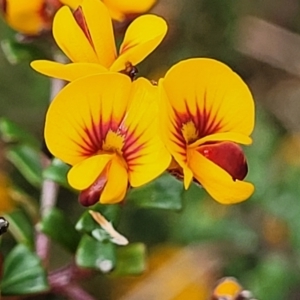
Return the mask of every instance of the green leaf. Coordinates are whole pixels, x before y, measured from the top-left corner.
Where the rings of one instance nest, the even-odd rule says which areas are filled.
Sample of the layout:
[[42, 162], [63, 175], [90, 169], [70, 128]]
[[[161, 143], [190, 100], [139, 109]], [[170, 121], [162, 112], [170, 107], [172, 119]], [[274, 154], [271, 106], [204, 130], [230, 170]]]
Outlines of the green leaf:
[[109, 242], [101, 242], [96, 240], [88, 235], [84, 235], [79, 244], [76, 255], [76, 262], [78, 266], [85, 268], [91, 268], [99, 270], [104, 273], [111, 271], [115, 266], [116, 261], [115, 252], [115, 245]]
[[22, 44], [14, 40], [10, 39], [6, 39], [1, 41], [1, 47], [4, 54], [9, 63], [13, 65], [17, 64], [23, 61], [31, 61], [36, 59], [40, 57], [40, 56], [38, 48], [31, 43], [22, 43]]
[[135, 243], [122, 247], [118, 247], [116, 252], [117, 260], [116, 267], [112, 273], [112, 275], [121, 276], [135, 275], [139, 275], [146, 270], [146, 248], [144, 244], [140, 243]]
[[71, 167], [61, 161], [61, 160], [54, 158], [50, 166], [46, 168], [43, 172], [43, 178], [51, 180], [69, 189], [71, 189], [70, 185], [68, 183], [67, 178], [67, 174], [70, 168]]
[[74, 225], [70, 222], [65, 213], [60, 210], [56, 208], [51, 208], [53, 209], [49, 210], [38, 225], [38, 229], [45, 234], [72, 253], [75, 253], [80, 240], [80, 234], [75, 230]]
[[[90, 209], [94, 211], [100, 212], [107, 220], [111, 222], [116, 226], [118, 222], [121, 208], [120, 209], [120, 205], [107, 205], [99, 204], [99, 203], [90, 208]], [[98, 223], [96, 223], [90, 214], [87, 209], [82, 215], [75, 226], [76, 230], [90, 234], [95, 230], [96, 230], [100, 229]], [[99, 235], [99, 232], [95, 233]], [[103, 232], [105, 232], [104, 229]], [[106, 232], [105, 235], [107, 235]]]
[[27, 145], [17, 145], [9, 148], [6, 154], [7, 158], [21, 173], [32, 185], [36, 187], [40, 187], [42, 183], [42, 173], [41, 156], [39, 151]]
[[2, 117], [1, 119], [0, 117], [0, 132], [4, 141], [9, 143], [16, 142], [20, 142], [28, 144], [32, 146], [32, 147], [39, 148], [39, 143], [37, 139], [31, 134], [25, 130], [20, 127], [15, 123], [6, 118]]
[[136, 188], [132, 188], [129, 192], [126, 198], [126, 202], [130, 202], [140, 207], [147, 208], [155, 208], [173, 210], [180, 210], [182, 207], [182, 200], [183, 184], [171, 175], [169, 173], [165, 173], [155, 180], [141, 187]]
[[21, 210], [15, 210], [5, 215], [5, 217], [9, 223], [9, 230], [16, 240], [20, 243], [21, 243], [25, 244], [31, 248], [33, 248], [34, 244], [34, 229], [33, 225], [26, 214]]
[[45, 272], [41, 265], [40, 259], [25, 246], [20, 244], [14, 248], [6, 258], [4, 262], [3, 273], [3, 278], [1, 283], [1, 287], [2, 295], [23, 295], [43, 292], [49, 289], [47, 281]]

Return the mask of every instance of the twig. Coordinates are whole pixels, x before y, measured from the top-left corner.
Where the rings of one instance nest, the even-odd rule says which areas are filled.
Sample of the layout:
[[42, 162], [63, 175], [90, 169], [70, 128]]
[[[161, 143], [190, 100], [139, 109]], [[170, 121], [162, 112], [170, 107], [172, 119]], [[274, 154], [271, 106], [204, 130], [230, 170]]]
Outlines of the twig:
[[[42, 218], [47, 214], [50, 209], [56, 205], [57, 197], [59, 188], [57, 184], [51, 180], [45, 179], [42, 184], [40, 202], [40, 213]], [[37, 231], [36, 236], [36, 252], [41, 259], [45, 267], [48, 265], [49, 253], [50, 241], [48, 237], [42, 233]], [[50, 101], [49, 99], [50, 104], [54, 98], [60, 90], [64, 87], [65, 83], [63, 80], [57, 79], [52, 79], [51, 82]], [[49, 159], [44, 157], [42, 163], [43, 167], [46, 168], [51, 162]], [[64, 58], [60, 56], [54, 56], [54, 60], [60, 62], [64, 62]]]

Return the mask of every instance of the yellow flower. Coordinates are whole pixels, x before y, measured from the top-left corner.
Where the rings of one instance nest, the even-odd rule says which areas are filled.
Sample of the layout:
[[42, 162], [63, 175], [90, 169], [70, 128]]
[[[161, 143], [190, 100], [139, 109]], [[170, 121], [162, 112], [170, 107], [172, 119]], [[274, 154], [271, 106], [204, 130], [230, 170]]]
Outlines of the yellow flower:
[[238, 143], [247, 145], [252, 143], [250, 136], [254, 126], [254, 103], [249, 89], [239, 76], [223, 63], [210, 59], [190, 59], [181, 62], [171, 68], [159, 83], [162, 95], [161, 122], [162, 137], [165, 144], [174, 159], [172, 169], [184, 176], [184, 185], [187, 190], [194, 177], [213, 198], [222, 204], [231, 204], [245, 200], [254, 192], [253, 184], [242, 181], [247, 173], [247, 164], [243, 153]]
[[50, 106], [46, 117], [45, 134], [46, 143], [53, 155], [73, 166], [68, 174], [68, 181], [73, 188], [81, 191], [79, 199], [82, 204], [87, 206], [96, 203], [99, 199], [101, 203], [115, 203], [121, 201], [125, 196], [129, 184], [134, 187], [140, 186], [152, 180], [161, 174], [169, 166], [171, 158], [158, 136], [158, 107], [157, 102], [158, 88], [150, 84], [146, 79], [140, 78], [132, 83], [128, 76], [117, 73], [107, 73], [88, 76], [72, 82], [61, 91]]
[[5, 19], [8, 24], [15, 30], [27, 35], [38, 35], [42, 33], [51, 29], [52, 21], [53, 16], [55, 12], [62, 4], [57, 0], [32, 0], [28, 1], [12, 0], [0, 0], [0, 7], [3, 13]]
[[134, 20], [129, 26], [125, 34], [124, 40], [119, 49], [119, 55], [116, 50], [111, 17], [105, 5], [100, 0], [83, 0], [82, 5], [73, 14], [67, 6], [61, 8], [57, 13], [54, 19], [53, 26], [53, 35], [58, 45], [61, 49], [72, 62], [66, 65], [61, 64], [54, 62], [42, 60], [32, 62], [31, 66], [36, 70], [48, 76], [60, 78], [69, 81], [88, 75], [110, 71], [115, 72], [122, 71], [138, 64], [158, 46], [164, 37], [167, 31], [167, 26], [165, 21], [160, 17], [153, 15], [143, 15]]
[[[109, 11], [110, 15], [114, 20], [122, 22], [127, 18], [131, 18], [133, 16], [139, 15], [146, 12], [151, 9], [156, 2], [156, 0], [125, 0], [127, 1], [121, 0], [103, 0], [102, 2], [106, 5]], [[82, 2], [82, 0], [61, 0], [61, 2], [70, 7], [76, 9]]]

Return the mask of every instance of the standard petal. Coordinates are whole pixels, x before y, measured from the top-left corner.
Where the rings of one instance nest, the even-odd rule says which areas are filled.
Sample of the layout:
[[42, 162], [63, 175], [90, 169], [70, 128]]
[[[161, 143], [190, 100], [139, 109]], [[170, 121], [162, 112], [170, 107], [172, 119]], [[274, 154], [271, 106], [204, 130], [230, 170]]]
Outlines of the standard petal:
[[98, 63], [99, 63], [97, 56], [92, 46], [82, 30], [75, 20], [73, 15], [70, 9], [66, 5], [57, 12], [54, 18], [53, 25], [53, 34], [56, 42], [60, 48], [68, 57], [72, 62]]
[[72, 167], [68, 173], [68, 181], [71, 186], [75, 189], [79, 190], [83, 190], [87, 188], [92, 185], [107, 165], [112, 159], [113, 155], [103, 154], [101, 155], [96, 155], [86, 159]]
[[123, 154], [128, 166], [129, 178], [131, 185], [135, 187], [146, 183], [154, 179], [167, 169], [171, 161], [171, 157], [164, 146], [158, 134], [158, 97], [159, 95], [157, 87], [152, 85], [150, 82], [143, 78], [139, 78], [138, 80], [134, 81], [131, 96], [131, 102], [126, 116], [122, 125], [122, 127], [126, 128], [127, 132], [123, 149]]
[[215, 133], [228, 132], [240, 133], [246, 135], [250, 135], [254, 126], [254, 104], [253, 99], [248, 87], [237, 74], [224, 64], [213, 59], [199, 58], [182, 61], [172, 67], [167, 73], [162, 83], [172, 107], [177, 115], [177, 121], [183, 123], [189, 120], [193, 122], [198, 131], [198, 139]]
[[127, 30], [125, 35], [124, 40], [120, 47], [119, 56], [116, 60], [111, 67], [111, 71], [118, 71], [123, 70], [128, 62], [132, 64], [132, 65], [136, 65], [140, 62], [153, 51], [159, 45], [166, 34], [167, 30], [167, 25], [164, 19], [160, 17], [153, 15], [143, 15], [134, 20], [130, 25]]
[[124, 116], [127, 109], [131, 87], [131, 81], [127, 76], [116, 73], [108, 73], [83, 77], [70, 83], [59, 93], [51, 104], [46, 115], [45, 134], [45, 139], [48, 147], [52, 154], [69, 164], [74, 165], [87, 158], [98, 153], [102, 149], [103, 141], [107, 133], [110, 129], [116, 131]]
[[189, 150], [189, 165], [195, 177], [207, 192], [217, 201], [222, 204], [232, 204], [241, 202], [245, 200], [251, 196], [254, 191], [254, 187], [251, 183], [237, 180], [234, 181], [230, 175], [225, 171], [221, 168], [209, 160], [199, 153], [194, 150]]
[[43, 74], [47, 76], [62, 79], [68, 81], [72, 81], [79, 78], [90, 75], [108, 72], [108, 70], [104, 67], [99, 64], [87, 63], [75, 63], [63, 64], [51, 61], [43, 60], [37, 60], [30, 63], [31, 67], [38, 72]]
[[110, 204], [119, 202], [123, 200], [126, 194], [127, 189], [128, 185], [128, 175], [126, 170], [123, 164], [116, 157], [112, 160], [108, 173], [108, 180], [106, 184], [100, 197], [100, 202], [104, 204]]
[[[182, 133], [181, 123], [176, 123], [176, 114], [171, 106], [166, 93], [161, 84], [161, 79], [159, 82], [160, 102], [159, 107], [160, 123], [160, 127], [158, 132], [161, 137], [164, 144], [170, 153], [174, 158], [181, 168], [184, 170], [187, 168], [187, 146]], [[187, 179], [185, 185], [187, 185], [189, 180]]]
[[125, 19], [126, 15], [139, 14], [146, 12], [155, 4], [156, 0], [126, 0], [128, 1], [120, 0], [103, 0], [103, 2], [108, 8], [113, 18], [119, 21], [123, 21]]
[[116, 57], [116, 52], [114, 36], [111, 18], [107, 9], [101, 1], [97, 0], [83, 0], [82, 4], [82, 8], [86, 23], [87, 23], [88, 29], [91, 36], [94, 48], [98, 57], [98, 60], [100, 64], [107, 68], [109, 68], [115, 59]]

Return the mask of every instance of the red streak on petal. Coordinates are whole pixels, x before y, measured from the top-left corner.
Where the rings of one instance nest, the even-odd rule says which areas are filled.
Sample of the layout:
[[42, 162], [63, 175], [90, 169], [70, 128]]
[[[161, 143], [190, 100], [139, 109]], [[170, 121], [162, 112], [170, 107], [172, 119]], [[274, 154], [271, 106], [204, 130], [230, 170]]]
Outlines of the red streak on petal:
[[137, 43], [131, 43], [133, 44], [127, 43], [129, 44], [125, 44], [122, 48], [122, 50], [119, 54], [119, 55], [122, 54], [123, 54], [127, 51], [137, 46], [139, 44]]
[[92, 47], [94, 48], [94, 45], [86, 22], [85, 17], [82, 10], [81, 6], [75, 10], [73, 14], [74, 16], [74, 18], [79, 26], [82, 30]]
[[220, 143], [206, 144], [201, 146], [197, 149], [200, 153], [223, 169], [227, 172], [232, 176], [233, 180], [243, 180], [247, 174], [248, 170], [246, 159], [242, 150], [240, 146], [232, 142], [218, 142]]

